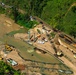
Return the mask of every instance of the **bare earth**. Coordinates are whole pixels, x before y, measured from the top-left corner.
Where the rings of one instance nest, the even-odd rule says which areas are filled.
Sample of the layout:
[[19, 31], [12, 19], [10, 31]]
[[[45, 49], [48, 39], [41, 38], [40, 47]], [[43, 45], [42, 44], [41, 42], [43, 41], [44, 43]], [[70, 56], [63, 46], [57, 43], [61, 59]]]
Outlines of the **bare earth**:
[[[29, 50], [33, 48], [34, 47], [32, 47], [25, 42], [24, 43], [21, 39], [20, 41], [20, 38], [26, 40], [28, 39], [28, 34], [22, 34], [24, 33], [19, 34], [15, 34], [14, 37], [7, 36], [3, 36], [6, 34], [12, 31], [19, 30], [20, 28], [20, 26], [14, 23], [14, 21], [8, 18], [4, 15], [2, 15], [4, 14], [0, 15], [0, 37], [1, 39], [0, 40], [4, 42], [6, 39], [9, 43], [10, 44], [11, 44], [17, 47], [18, 50], [23, 58], [27, 58], [33, 60], [38, 60], [44, 62], [42, 61], [56, 63], [62, 63], [50, 55], [48, 54], [39, 54], [35, 52], [30, 53], [29, 54], [27, 50]], [[47, 51], [53, 54], [55, 54], [55, 52], [53, 48], [52, 47], [51, 43], [49, 41], [44, 43], [45, 44], [39, 44], [37, 40], [36, 42], [32, 44], [34, 45], [34, 46], [39, 48], [45, 51]], [[18, 64], [24, 64], [25, 63], [27, 65], [25, 61], [20, 57], [19, 56], [17, 52], [18, 51], [12, 51], [6, 56], [7, 60], [9, 58], [11, 58], [18, 62]], [[60, 57], [62, 58], [58, 58], [60, 59], [65, 62], [63, 63], [66, 64], [68, 66], [69, 64], [69, 67], [73, 70], [75, 74], [73, 75], [76, 75], [76, 69], [75, 71], [76, 68], [72, 63], [65, 58], [64, 57]], [[40, 24], [39, 26], [34, 29], [35, 30], [32, 29], [30, 30], [32, 35], [35, 31], [36, 32], [36, 36], [37, 34], [38, 36], [37, 29], [41, 29], [40, 30], [42, 29]], [[43, 37], [45, 36], [46, 38], [47, 39], [48, 39], [45, 35], [47, 33], [43, 31], [44, 34], [42, 34], [42, 35], [38, 40], [39, 40]], [[50, 72], [51, 75], [60, 75], [56, 72]], [[55, 68], [53, 67], [57, 68], [61, 66], [58, 65], [52, 67]], [[62, 49], [66, 49], [61, 46], [60, 47]], [[32, 56], [30, 55], [34, 54], [34, 56]], [[46, 29], [50, 29], [48, 28], [46, 27]], [[48, 70], [47, 73], [49, 72]], [[33, 68], [32, 70], [34, 70]], [[62, 75], [64, 75], [63, 73]]]

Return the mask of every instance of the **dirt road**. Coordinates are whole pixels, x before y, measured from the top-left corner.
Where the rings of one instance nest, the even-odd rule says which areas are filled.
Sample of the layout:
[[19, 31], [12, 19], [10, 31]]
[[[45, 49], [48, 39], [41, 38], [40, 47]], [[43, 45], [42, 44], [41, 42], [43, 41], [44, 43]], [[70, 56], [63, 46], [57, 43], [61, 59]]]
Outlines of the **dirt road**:
[[63, 63], [65, 64], [71, 68], [74, 72], [74, 75], [76, 75], [76, 66], [73, 65], [69, 60], [64, 57], [59, 58], [61, 57], [58, 58], [60, 59], [65, 62]]

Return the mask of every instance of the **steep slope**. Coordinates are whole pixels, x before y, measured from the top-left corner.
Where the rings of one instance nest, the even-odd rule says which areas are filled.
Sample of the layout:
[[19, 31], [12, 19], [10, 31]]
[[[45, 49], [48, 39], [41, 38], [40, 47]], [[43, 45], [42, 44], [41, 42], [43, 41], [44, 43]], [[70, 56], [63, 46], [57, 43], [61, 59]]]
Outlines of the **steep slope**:
[[75, 32], [76, 28], [76, 1], [74, 0], [68, 0], [70, 1], [66, 0], [64, 1], [62, 0], [51, 0], [47, 2], [47, 5], [43, 8], [43, 12], [42, 13], [41, 18], [48, 23], [54, 28], [58, 28], [58, 29], [63, 31], [75, 37], [76, 37], [76, 33], [75, 35], [76, 31]]
[[[72, 33], [72, 36], [76, 37], [75, 31], [76, 27], [76, 0], [33, 0], [35, 1], [31, 0], [21, 0], [23, 1], [17, 0], [0, 0], [3, 2], [8, 5], [10, 5], [14, 7], [14, 6], [18, 9], [20, 9], [26, 12], [25, 14], [21, 16], [21, 19], [19, 15], [18, 13], [17, 17], [19, 17], [16, 19], [20, 18], [20, 20], [23, 19], [21, 20], [25, 20], [25, 19], [22, 18], [25, 18], [26, 17], [26, 19], [27, 21], [27, 17], [30, 16], [30, 15], [34, 16], [38, 16], [39, 17], [49, 24], [54, 28], [58, 28], [58, 29], [67, 33], [70, 34]], [[17, 13], [19, 12], [15, 12]], [[26, 14], [27, 16], [25, 16]], [[72, 26], [72, 30], [71, 28]]]

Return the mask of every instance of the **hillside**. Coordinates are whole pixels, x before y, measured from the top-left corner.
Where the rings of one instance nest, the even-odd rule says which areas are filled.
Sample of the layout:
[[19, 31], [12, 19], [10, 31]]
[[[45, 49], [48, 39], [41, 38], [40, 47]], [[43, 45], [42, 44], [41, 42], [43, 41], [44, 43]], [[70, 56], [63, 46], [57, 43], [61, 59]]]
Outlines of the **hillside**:
[[76, 34], [75, 28], [76, 30], [76, 5], [75, 0], [69, 0], [61, 1], [63, 0], [58, 0], [58, 3], [57, 0], [56, 1], [54, 0], [53, 1], [49, 1], [48, 0], [47, 5], [48, 6], [44, 7], [41, 18], [51, 25], [53, 27], [58, 28], [58, 29], [63, 31], [69, 34], [74, 36], [75, 38], [76, 36], [75, 32]]
[[[33, 0], [35, 1], [31, 0], [21, 0], [23, 1], [17, 0], [10, 0], [12, 1], [8, 0], [0, 0], [3, 2], [7, 5], [12, 6], [13, 8], [12, 10], [10, 9], [9, 8], [7, 12], [7, 8], [5, 11], [5, 13], [8, 13], [6, 14], [15, 20], [15, 22], [16, 22], [22, 25], [23, 24], [27, 24], [23, 22], [28, 21], [29, 21], [29, 17], [30, 15], [35, 16], [37, 16], [44, 20], [46, 22], [54, 28], [56, 28], [60, 30], [65, 32], [65, 33], [69, 34], [75, 38], [76, 36], [75, 32], [76, 34], [76, 0], [63, 0], [65, 1], [61, 0]], [[26, 13], [22, 13], [18, 11], [20, 9], [22, 10]], [[2, 10], [4, 9], [0, 10], [0, 11], [4, 11]], [[8, 12], [9, 10], [12, 12]], [[29, 25], [31, 24], [28, 24], [25, 26]], [[31, 25], [30, 27], [32, 27]]]

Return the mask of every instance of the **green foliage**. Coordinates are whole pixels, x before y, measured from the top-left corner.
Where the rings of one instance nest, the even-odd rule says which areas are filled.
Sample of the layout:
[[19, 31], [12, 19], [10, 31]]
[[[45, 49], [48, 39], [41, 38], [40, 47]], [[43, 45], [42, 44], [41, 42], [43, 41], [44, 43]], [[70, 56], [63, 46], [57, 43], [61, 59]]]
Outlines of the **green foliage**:
[[49, 34], [52, 36], [53, 39], [55, 37], [55, 33], [53, 32]]
[[26, 25], [27, 28], [32, 28], [35, 24], [39, 24], [35, 21], [29, 21]]
[[76, 6], [74, 6], [73, 8], [72, 6], [72, 10], [75, 14], [76, 12]]
[[25, 27], [29, 29], [30, 28], [34, 27], [35, 24], [39, 24], [35, 21], [29, 21], [27, 22], [20, 20], [19, 19], [17, 23], [20, 25]]
[[17, 71], [13, 74], [15, 75], [19, 75], [21, 74]]
[[[18, 0], [0, 0], [3, 2], [8, 5], [14, 6], [12, 10], [11, 16], [15, 21], [17, 23], [28, 28], [34, 27], [33, 26], [33, 22], [31, 22], [29, 21], [29, 17], [30, 15], [34, 16], [38, 16], [39, 17], [49, 24], [50, 24], [52, 28], [56, 28], [69, 34], [71, 33], [69, 32], [73, 32], [71, 29], [69, 30], [68, 31], [69, 27], [75, 26], [75, 30], [76, 28], [75, 24], [76, 26], [76, 5], [75, 7], [76, 0], [20, 0], [22, 1]], [[18, 13], [20, 12], [17, 10], [21, 9], [26, 12], [25, 13], [25, 14]], [[73, 5], [74, 3], [74, 7]]]
[[40, 35], [41, 33], [41, 32], [38, 28], [37, 30]]
[[0, 75], [9, 75], [9, 73], [13, 75], [21, 75], [20, 72], [14, 70], [13, 68], [6, 64], [2, 61], [0, 61]]
[[[71, 36], [74, 36], [75, 38], [76, 31], [75, 33], [76, 28], [75, 24], [76, 26], [76, 6], [75, 6], [71, 8], [69, 8], [73, 5], [72, 4], [76, 2], [75, 0], [68, 0], [70, 1], [66, 0], [62, 1], [64, 0], [49, 0], [47, 3], [47, 4], [43, 9], [41, 17], [42, 19], [52, 26], [52, 28], [56, 28], [67, 33], [71, 35], [71, 34], [69, 33], [75, 34]], [[70, 28], [73, 27], [72, 29]]]
[[5, 9], [4, 8], [0, 6], [0, 14], [4, 14], [5, 13]]
[[18, 20], [18, 17], [19, 15], [17, 7], [14, 6], [12, 9], [12, 14], [14, 17], [15, 22], [19, 21]]
[[71, 11], [70, 9], [67, 15], [65, 16], [63, 20], [64, 20], [63, 23], [64, 32], [65, 32], [71, 35], [72, 37], [73, 35], [75, 39], [76, 35], [76, 15], [74, 11], [74, 8], [76, 7], [72, 7]]

